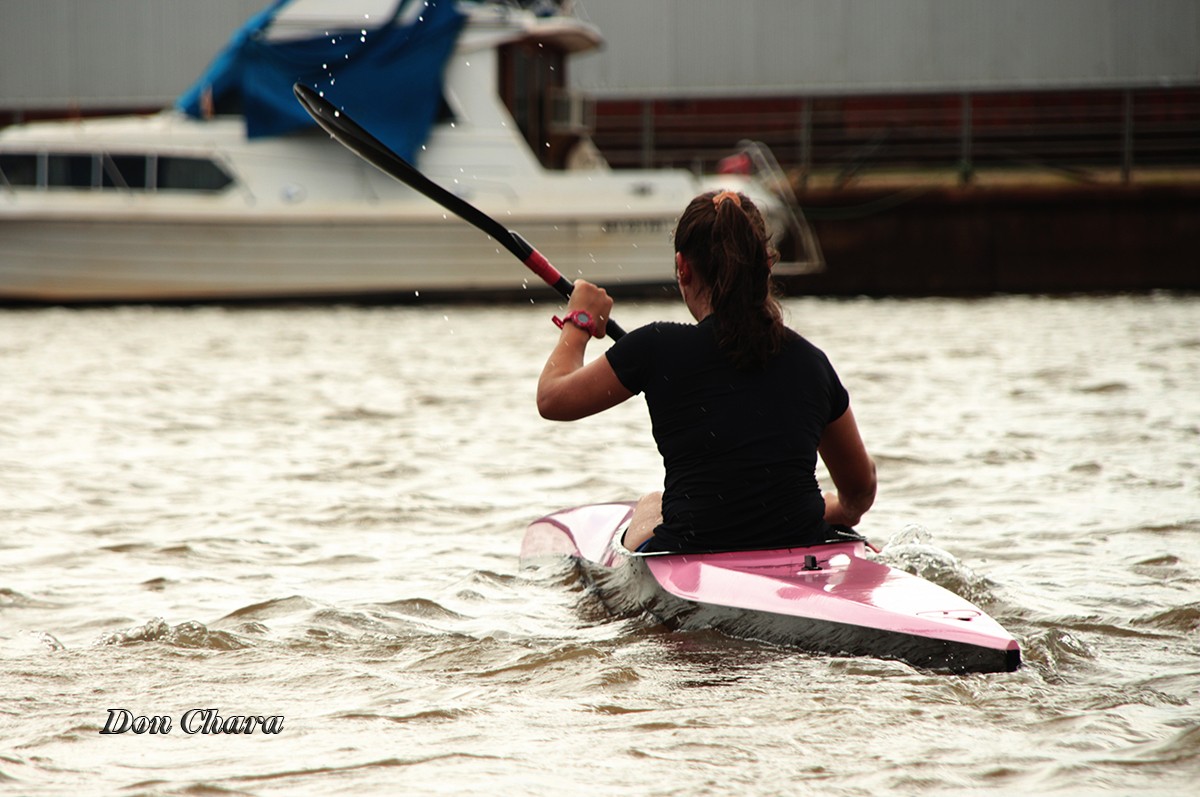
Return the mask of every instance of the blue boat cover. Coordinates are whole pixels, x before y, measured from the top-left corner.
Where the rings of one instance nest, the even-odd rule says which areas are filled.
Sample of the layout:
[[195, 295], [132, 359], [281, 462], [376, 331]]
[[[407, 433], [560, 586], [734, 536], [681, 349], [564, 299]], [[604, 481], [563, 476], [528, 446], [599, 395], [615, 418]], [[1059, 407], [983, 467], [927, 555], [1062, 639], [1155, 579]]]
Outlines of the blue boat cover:
[[299, 81], [315, 89], [397, 153], [413, 163], [435, 120], [441, 103], [442, 71], [466, 19], [451, 0], [400, 0], [390, 18], [382, 24], [330, 31], [316, 39], [269, 41], [264, 32], [282, 8], [293, 0], [273, 0], [270, 6], [250, 19], [233, 37], [202, 77], [176, 101], [176, 108], [198, 119], [215, 112], [243, 114], [249, 138], [275, 136], [317, 126], [294, 97], [292, 85]]

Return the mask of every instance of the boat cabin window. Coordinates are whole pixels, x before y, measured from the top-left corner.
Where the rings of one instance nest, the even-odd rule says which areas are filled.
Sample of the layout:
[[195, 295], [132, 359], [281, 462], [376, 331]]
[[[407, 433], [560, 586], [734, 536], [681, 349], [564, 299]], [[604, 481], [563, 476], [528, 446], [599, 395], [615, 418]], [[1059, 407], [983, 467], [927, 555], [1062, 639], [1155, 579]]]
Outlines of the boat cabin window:
[[47, 184], [51, 187], [89, 188], [94, 185], [98, 170], [94, 168], [94, 156], [88, 155], [52, 155], [48, 157]]
[[158, 178], [157, 187], [162, 190], [220, 191], [231, 183], [232, 179], [218, 166], [212, 161], [205, 159], [185, 157], [159, 157], [157, 167]]
[[147, 185], [147, 158], [143, 156], [102, 156], [102, 188], [145, 189]]
[[177, 156], [37, 153], [0, 153], [0, 185], [35, 188], [110, 189], [133, 191], [153, 191], [158, 190], [204, 192], [219, 192], [234, 181], [220, 166], [209, 159]]
[[0, 184], [4, 184], [14, 187], [34, 187], [38, 186], [37, 156], [30, 154], [0, 154]]

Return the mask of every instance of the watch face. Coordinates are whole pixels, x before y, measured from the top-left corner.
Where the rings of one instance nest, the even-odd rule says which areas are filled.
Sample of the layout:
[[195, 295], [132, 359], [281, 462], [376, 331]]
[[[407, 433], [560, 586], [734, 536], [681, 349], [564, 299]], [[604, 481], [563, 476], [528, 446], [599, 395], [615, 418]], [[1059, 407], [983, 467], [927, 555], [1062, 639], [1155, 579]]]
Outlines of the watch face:
[[576, 317], [581, 324], [585, 325], [590, 324], [592, 320], [590, 316], [591, 315], [584, 311], [576, 311]]

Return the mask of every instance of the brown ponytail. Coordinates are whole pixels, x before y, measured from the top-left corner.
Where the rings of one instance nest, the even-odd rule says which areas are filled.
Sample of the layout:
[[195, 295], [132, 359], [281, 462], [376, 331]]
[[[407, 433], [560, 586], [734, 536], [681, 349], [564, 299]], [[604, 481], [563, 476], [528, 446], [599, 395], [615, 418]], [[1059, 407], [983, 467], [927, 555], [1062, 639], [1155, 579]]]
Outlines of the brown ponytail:
[[758, 208], [746, 195], [729, 191], [703, 193], [691, 201], [683, 213], [675, 231], [675, 250], [688, 260], [709, 291], [720, 346], [740, 370], [760, 369], [781, 348], [784, 330], [780, 308], [772, 292], [770, 270], [776, 256], [770, 244], [763, 218]]

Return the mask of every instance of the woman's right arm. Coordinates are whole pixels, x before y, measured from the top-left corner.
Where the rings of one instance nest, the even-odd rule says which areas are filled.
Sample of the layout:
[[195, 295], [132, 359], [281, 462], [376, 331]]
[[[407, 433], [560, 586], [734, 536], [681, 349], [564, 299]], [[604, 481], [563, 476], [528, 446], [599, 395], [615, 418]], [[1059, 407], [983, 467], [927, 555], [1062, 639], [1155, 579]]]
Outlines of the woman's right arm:
[[863, 443], [852, 409], [848, 407], [843, 415], [828, 425], [823, 432], [818, 450], [838, 491], [824, 495], [826, 504], [825, 519], [828, 523], [849, 526], [856, 526], [874, 502], [877, 486], [876, 468]]
[[[584, 365], [585, 348], [591, 337], [589, 333], [568, 322], [563, 326], [557, 345], [548, 358], [538, 382], [537, 405], [540, 415], [549, 420], [576, 420], [603, 411], [630, 398], [634, 395], [620, 381], [606, 357], [601, 356]], [[577, 280], [568, 303], [568, 311], [585, 310], [598, 320], [597, 333], [602, 337], [613, 302], [604, 290], [583, 280]]]

